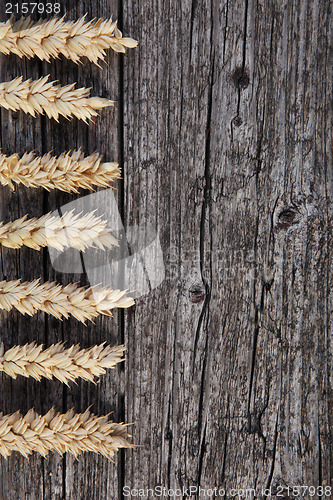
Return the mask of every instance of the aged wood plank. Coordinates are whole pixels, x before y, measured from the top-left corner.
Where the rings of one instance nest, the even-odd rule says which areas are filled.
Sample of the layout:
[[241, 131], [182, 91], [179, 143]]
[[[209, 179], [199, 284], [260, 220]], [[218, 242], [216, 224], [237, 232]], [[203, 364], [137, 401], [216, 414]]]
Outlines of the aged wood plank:
[[[37, 456], [29, 462], [21, 456], [15, 454], [6, 461], [1, 458], [1, 485], [0, 489], [2, 498], [42, 498], [44, 487], [44, 480], [47, 467], [52, 464], [54, 490], [57, 491], [62, 472], [57, 469], [57, 462], [52, 460], [48, 462]], [[37, 411], [44, 412], [57, 400], [59, 390], [53, 386], [52, 397], [44, 381], [40, 384], [20, 378], [14, 381], [8, 377], [1, 376], [1, 412], [10, 413], [19, 410], [25, 412], [34, 406]], [[1, 109], [1, 146], [4, 153], [9, 154], [16, 152], [21, 153], [31, 149], [42, 150], [41, 120], [27, 117], [20, 113], [11, 113]], [[1, 312], [1, 337], [7, 348], [17, 344], [23, 344], [35, 340], [41, 343], [45, 342], [47, 336], [45, 319], [43, 315], [39, 314], [32, 318], [24, 317], [17, 312], [13, 311], [9, 313]], [[1, 259], [2, 279], [10, 280], [20, 278], [24, 280], [31, 280], [44, 275], [43, 254], [24, 248], [19, 251], [5, 248], [1, 248]], [[1, 187], [1, 220], [7, 221], [13, 220], [26, 214], [33, 216], [39, 216], [43, 214], [43, 198], [39, 195], [24, 189], [13, 192], [7, 187]], [[38, 63], [21, 60], [13, 56], [1, 58], [1, 81], [8, 81], [21, 74], [26, 78], [39, 78], [39, 73]], [[1, 4], [1, 20], [5, 20], [4, 9], [5, 5]]]
[[125, 162], [128, 219], [143, 225], [149, 223], [158, 231], [166, 256], [166, 281], [137, 304], [135, 317], [128, 325], [129, 354], [133, 373], [128, 372], [127, 406], [130, 420], [135, 421], [135, 435], [145, 447], [132, 454], [131, 460], [126, 460], [126, 484], [134, 487], [187, 485], [189, 478], [194, 483], [200, 453], [202, 422], [202, 392], [201, 367], [205, 360], [205, 342], [201, 338], [200, 331], [207, 321], [208, 288], [204, 274], [201, 238], [205, 219], [205, 174], [208, 109], [212, 72], [211, 43], [212, 10], [209, 2], [203, 2], [200, 6], [188, 3], [139, 2], [130, 4], [123, 18], [132, 20], [129, 28], [141, 40], [141, 51], [133, 55], [134, 69], [130, 65], [126, 76], [129, 91], [125, 99], [125, 115], [129, 123], [128, 131], [135, 131], [134, 138], [125, 135], [124, 145], [127, 168]]
[[[143, 263], [136, 286], [146, 280], [152, 291], [138, 298], [136, 309], [111, 320], [102, 318], [85, 327], [72, 320], [61, 323], [42, 316], [25, 319], [15, 313], [1, 315], [5, 345], [35, 339], [48, 344], [62, 339], [87, 346], [105, 340], [115, 345], [124, 339], [129, 350], [125, 367], [105, 376], [97, 387], [84, 383], [65, 391], [59, 383], [35, 383], [1, 377], [1, 409], [7, 412], [34, 406], [44, 412], [53, 404], [64, 410], [73, 406], [79, 412], [92, 403], [94, 412], [114, 411], [114, 419], [132, 421], [134, 441], [142, 447], [118, 455], [115, 465], [88, 454], [77, 462], [69, 457], [33, 457], [29, 462], [14, 454], [7, 462], [0, 460], [2, 498], [122, 498], [122, 487], [221, 487], [230, 493], [230, 488], [258, 488], [283, 486], [332, 484], [332, 476], [332, 256], [332, 165], [329, 105], [332, 77], [328, 62], [333, 16], [324, 0], [281, 2], [246, 1], [122, 2], [94, 2], [84, 1], [74, 5], [68, 0], [61, 5], [71, 19], [88, 12], [88, 18], [120, 12], [126, 33], [140, 40], [140, 48], [122, 59], [110, 52], [108, 68], [77, 67], [65, 61], [42, 64], [1, 57], [1, 78], [10, 79], [18, 73], [36, 77], [47, 72], [64, 84], [76, 80], [104, 97], [120, 97], [117, 109], [104, 111], [91, 128], [75, 121], [55, 123], [1, 112], [1, 145], [5, 152], [35, 148], [41, 153], [53, 148], [56, 153], [79, 146], [89, 153], [98, 148], [107, 160], [124, 159], [124, 185], [120, 184], [117, 197], [127, 231], [121, 232], [123, 253], [128, 239], [131, 253], [140, 251], [158, 236], [164, 253], [165, 280], [155, 288], [164, 271], [148, 250], [139, 255]], [[44, 279], [95, 281], [108, 276], [111, 256], [88, 251], [83, 259], [89, 278], [83, 275], [70, 253], [59, 265], [44, 252], [2, 250], [2, 277], [9, 279], [21, 276], [28, 280], [41, 274]], [[27, 212], [34, 216], [86, 197], [21, 190], [11, 193], [2, 187], [1, 215], [6, 221]], [[102, 201], [103, 209], [114, 225], [117, 221], [111, 194]], [[93, 198], [87, 198], [87, 208], [94, 205]]]
[[260, 488], [305, 484], [330, 485], [332, 480], [331, 415], [331, 304], [332, 268], [331, 264], [332, 180], [329, 115], [331, 80], [327, 73], [331, 18], [326, 2], [249, 2], [129, 2], [124, 9], [125, 27], [140, 40], [140, 51], [131, 55], [133, 64], [125, 67], [125, 135], [124, 139], [126, 211], [128, 224], [151, 224], [159, 232], [165, 254], [166, 281], [139, 302], [126, 327], [129, 352], [126, 407], [128, 419], [134, 421], [135, 437], [143, 447], [126, 455], [125, 484], [133, 488], [184, 487]]
[[[47, 121], [44, 145], [46, 150], [54, 149], [58, 154], [65, 150], [81, 148], [88, 155], [97, 150], [101, 153], [106, 161], [117, 161], [120, 157], [120, 147], [118, 125], [120, 111], [119, 102], [115, 108], [102, 111], [101, 116], [88, 126], [75, 120], [68, 122], [62, 119], [59, 125]], [[107, 498], [118, 498], [118, 484], [119, 468], [117, 464], [121, 457], [116, 457], [116, 463], [112, 464], [107, 459], [90, 454], [86, 454], [77, 461], [68, 455], [63, 459], [63, 498], [90, 498], [94, 499]], [[106, 64], [100, 69], [86, 62], [81, 67], [63, 60], [55, 62], [51, 67], [44, 63], [44, 71], [50, 71], [52, 76], [65, 84], [76, 81], [79, 86], [92, 87], [91, 94], [117, 100], [119, 95], [119, 57], [109, 50]], [[123, 420], [123, 416], [119, 410], [119, 401], [121, 401], [120, 382], [120, 368], [104, 376], [98, 385], [81, 383], [63, 391], [63, 410], [74, 407], [76, 411], [83, 411], [92, 404], [92, 411], [101, 414], [112, 412], [114, 420]], [[73, 320], [63, 322], [61, 334], [61, 338], [68, 343], [80, 342], [84, 347], [106, 341], [112, 345], [121, 344], [120, 326], [115, 312], [115, 318], [98, 318], [95, 323], [85, 326]], [[79, 252], [69, 252], [73, 259], [73, 271], [70, 257], [67, 261], [67, 269], [62, 273], [61, 265], [53, 269], [50, 261], [48, 266], [50, 279], [56, 279], [61, 282], [80, 281], [84, 284], [96, 284], [102, 281], [103, 277], [98, 267], [109, 264], [110, 258], [110, 251], [105, 254], [87, 250], [83, 256], [85, 270], [88, 274], [88, 278], [83, 274], [73, 274], [80, 259]], [[69, 18], [75, 19], [87, 13], [89, 19], [101, 17], [117, 16], [117, 2], [81, 2], [75, 7], [68, 1], [62, 5]], [[76, 196], [55, 192], [47, 196], [47, 210], [55, 210], [59, 207], [63, 213], [66, 205], [76, 199], [82, 199], [92, 193], [82, 192]], [[99, 207], [97, 213], [106, 216], [112, 223], [111, 205], [106, 195], [105, 204]], [[87, 212], [91, 209], [89, 203], [84, 201], [82, 205]], [[104, 282], [103, 285], [112, 285]]]
[[[51, 150], [56, 154], [80, 147], [87, 155], [99, 150], [106, 161], [118, 161], [121, 157], [120, 140], [118, 124], [121, 114], [119, 80], [119, 56], [109, 50], [106, 64], [100, 69], [85, 61], [81, 67], [62, 59], [49, 64], [35, 61], [21, 61], [14, 57], [1, 57], [1, 79], [6, 80], [20, 74], [35, 78], [49, 73], [52, 80], [58, 80], [63, 85], [77, 81], [79, 86], [92, 87], [92, 94], [118, 100], [117, 106], [104, 112], [89, 126], [74, 120], [69, 122], [62, 118], [59, 124], [44, 117], [33, 120], [19, 113], [15, 115], [2, 111], [2, 147], [5, 153], [35, 149], [41, 154]], [[76, 461], [69, 456], [61, 457], [51, 454], [45, 460], [35, 455], [28, 461], [14, 453], [7, 462], [1, 461], [2, 487], [2, 498], [56, 499], [69, 498], [117, 498], [122, 457], [118, 456], [114, 465], [106, 459], [88, 454]], [[105, 414], [112, 411], [114, 420], [123, 420], [123, 397], [121, 383], [122, 368], [107, 374], [98, 385], [84, 383], [65, 388], [58, 382], [34, 383], [20, 380], [10, 381], [2, 377], [1, 402], [3, 411], [26, 410], [33, 406], [39, 411], [47, 411], [53, 404], [60, 412], [72, 407], [77, 411], [84, 411], [90, 404], [94, 413]], [[2, 337], [7, 345], [37, 340], [48, 345], [62, 340], [70, 344], [79, 342], [85, 347], [106, 341], [113, 345], [121, 343], [122, 336], [117, 312], [114, 319], [102, 318], [86, 327], [75, 320], [60, 322], [53, 318], [46, 318], [42, 315], [32, 319], [21, 318], [19, 314], [2, 314], [6, 327]], [[103, 278], [100, 268], [109, 266], [112, 252], [87, 252], [83, 258], [88, 279], [77, 262], [81, 263], [81, 255], [74, 252], [53, 262], [47, 251], [38, 253], [24, 248], [19, 252], [2, 249], [2, 275], [9, 279], [19, 277], [30, 279], [41, 276], [43, 280], [56, 280], [65, 284], [72, 281], [80, 281], [84, 284], [95, 284]], [[59, 209], [63, 212], [67, 204], [91, 193], [83, 192], [76, 196], [57, 192], [47, 193], [40, 190], [30, 191], [21, 187], [13, 194], [2, 187], [1, 214], [5, 221], [26, 214], [38, 215]], [[73, 6], [72, 2], [62, 2], [62, 14], [66, 13], [68, 19], [75, 19], [87, 13], [87, 18], [117, 16], [119, 3], [102, 1], [97, 4], [86, 1]], [[112, 209], [118, 195], [116, 190], [114, 201], [109, 190], [97, 212], [113, 222]], [[96, 208], [96, 201], [92, 208], [91, 203], [83, 202], [84, 209]], [[1, 12], [2, 20], [6, 19], [3, 5]]]

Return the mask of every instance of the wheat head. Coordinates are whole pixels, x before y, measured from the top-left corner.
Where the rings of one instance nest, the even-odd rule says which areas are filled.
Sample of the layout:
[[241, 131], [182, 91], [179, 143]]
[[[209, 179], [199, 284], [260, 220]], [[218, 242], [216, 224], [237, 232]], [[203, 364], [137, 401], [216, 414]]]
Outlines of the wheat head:
[[127, 295], [127, 291], [114, 290], [106, 288], [92, 287], [87, 288], [81, 287], [74, 283], [64, 286], [54, 282], [46, 282], [41, 285], [39, 279], [29, 282], [22, 282], [19, 280], [0, 282], [0, 308], [9, 311], [14, 307], [23, 314], [34, 315], [40, 310], [59, 319], [73, 317], [84, 323], [88, 320], [91, 320], [101, 314], [109, 316], [112, 316], [111, 310], [115, 308], [127, 308], [134, 305], [134, 301], [131, 297]]
[[0, 372], [2, 371], [14, 379], [19, 375], [26, 377], [32, 377], [39, 382], [43, 377], [49, 379], [56, 378], [68, 386], [70, 382], [75, 382], [78, 377], [84, 380], [94, 382], [95, 378], [105, 374], [107, 368], [113, 368], [120, 362], [124, 360], [123, 356], [125, 349], [123, 345], [112, 347], [103, 344], [94, 346], [87, 349], [80, 349], [80, 345], [74, 345], [69, 348], [65, 348], [64, 344], [60, 343], [55, 344], [46, 349], [41, 345], [34, 343], [27, 344], [23, 346], [15, 346], [5, 352], [3, 342], [0, 346]]
[[112, 19], [102, 19], [87, 21], [85, 16], [75, 21], [64, 21], [64, 16], [60, 19], [56, 17], [49, 20], [41, 20], [36, 23], [29, 18], [22, 18], [16, 22], [13, 16], [6, 22], [0, 23], [0, 52], [6, 54], [13, 53], [22, 58], [24, 56], [30, 59], [35, 56], [42, 60], [50, 61], [51, 58], [57, 58], [62, 55], [76, 63], [80, 62], [82, 57], [86, 57], [92, 62], [98, 65], [99, 60], [104, 60], [106, 54], [105, 50], [110, 48], [117, 52], [125, 52], [125, 48], [135, 48], [139, 42], [130, 38], [124, 38], [117, 26], [117, 21], [113, 22]]
[[36, 80], [29, 79], [24, 81], [22, 76], [18, 77], [11, 81], [0, 83], [0, 106], [8, 110], [16, 111], [21, 110], [35, 117], [36, 113], [45, 114], [50, 118], [54, 118], [58, 123], [60, 114], [68, 119], [73, 116], [84, 121], [86, 123], [94, 116], [98, 116], [97, 110], [113, 105], [114, 101], [98, 97], [90, 97], [90, 89], [82, 87], [75, 90], [75, 83], [67, 85], [63, 87], [48, 81], [49, 75]]
[[26, 152], [21, 158], [16, 154], [9, 156], [0, 153], [0, 184], [7, 185], [14, 190], [14, 185], [22, 184], [27, 187], [37, 188], [41, 187], [49, 191], [53, 189], [57, 189], [61, 191], [79, 193], [79, 188], [93, 190], [94, 186], [101, 187], [109, 187], [114, 180], [121, 179], [119, 165], [112, 162], [102, 163], [100, 154], [96, 152], [86, 158], [80, 149], [72, 152], [65, 152], [58, 156], [52, 156], [50, 152], [38, 158], [33, 152]]
[[100, 454], [112, 460], [116, 451], [121, 448], [134, 448], [128, 440], [130, 436], [127, 431], [127, 425], [113, 422], [108, 420], [108, 415], [102, 416], [96, 416], [87, 409], [84, 413], [75, 414], [73, 408], [64, 414], [57, 412], [53, 408], [44, 415], [39, 415], [32, 409], [24, 416], [19, 412], [7, 415], [0, 414], [0, 454], [7, 458], [14, 450], [27, 457], [35, 451], [45, 457], [50, 451], [56, 451], [61, 455], [68, 451], [76, 458], [83, 452], [90, 451]]
[[83, 216], [75, 215], [73, 210], [65, 213], [62, 217], [49, 214], [45, 215], [40, 218], [27, 219], [27, 216], [6, 224], [0, 223], [0, 244], [7, 247], [17, 249], [24, 245], [37, 250], [49, 246], [61, 251], [66, 247], [75, 248], [81, 252], [90, 247], [97, 247], [101, 249], [110, 248], [114, 246], [119, 246], [117, 240], [111, 235], [110, 230], [106, 228], [106, 221], [102, 221], [101, 217], [96, 217], [93, 212], [88, 213]]

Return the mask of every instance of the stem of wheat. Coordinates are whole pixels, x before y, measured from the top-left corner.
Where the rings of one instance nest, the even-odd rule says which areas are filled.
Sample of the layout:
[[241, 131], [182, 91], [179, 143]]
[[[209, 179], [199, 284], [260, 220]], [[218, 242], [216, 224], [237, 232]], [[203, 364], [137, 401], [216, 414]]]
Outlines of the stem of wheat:
[[13, 414], [7, 415], [0, 414], [0, 454], [7, 458], [14, 451], [18, 451], [27, 458], [34, 450], [45, 457], [49, 451], [55, 451], [62, 455], [67, 451], [77, 457], [83, 452], [90, 451], [103, 455], [109, 459], [113, 458], [116, 451], [120, 448], [133, 448], [132, 444], [128, 442], [127, 426], [122, 423], [115, 423], [108, 420], [108, 416], [96, 416], [87, 409], [83, 414], [75, 414], [73, 409], [68, 411], [64, 414], [57, 412], [53, 408], [44, 415], [39, 415], [32, 408], [24, 417], [19, 411]]
[[16, 23], [13, 17], [6, 22], [0, 23], [0, 52], [7, 54], [11, 52], [21, 57], [25, 56], [29, 58], [36, 56], [40, 59], [48, 61], [52, 58], [58, 58], [60, 54], [77, 63], [85, 56], [92, 62], [99, 66], [98, 61], [104, 59], [106, 54], [105, 50], [110, 48], [117, 52], [125, 52], [125, 48], [135, 48], [139, 42], [130, 38], [124, 38], [121, 32], [117, 27], [117, 21], [113, 22], [112, 19], [86, 21], [86, 15], [76, 21], [64, 21], [64, 17], [60, 19], [41, 20], [35, 23], [29, 17], [20, 19]]
[[27, 344], [23, 346], [15, 346], [5, 352], [3, 342], [0, 346], [0, 370], [15, 379], [20, 375], [26, 377], [32, 377], [40, 382], [43, 377], [49, 379], [56, 378], [68, 386], [69, 382], [73, 382], [78, 378], [93, 382], [95, 378], [105, 374], [107, 368], [113, 368], [120, 362], [124, 360], [123, 356], [125, 349], [123, 345], [112, 347], [103, 344], [94, 346], [87, 349], [80, 349], [80, 345], [74, 345], [69, 348], [65, 348], [64, 344], [58, 343], [44, 350], [43, 345], [38, 345], [34, 343]]
[[38, 219], [37, 218], [27, 219], [27, 216], [6, 224], [0, 223], [0, 243], [4, 246], [17, 249], [24, 245], [39, 251], [43, 247], [49, 246], [61, 251], [66, 247], [74, 248], [80, 251], [84, 251], [88, 247], [110, 248], [118, 245], [117, 240], [110, 234], [110, 230], [106, 228], [106, 221], [102, 221], [101, 217], [96, 217], [93, 212], [88, 213], [83, 216], [75, 215], [73, 211], [65, 213], [62, 217], [48, 214]]
[[35, 117], [37, 113], [44, 114], [44, 111], [48, 117], [59, 121], [59, 116], [61, 115], [67, 118], [74, 116], [82, 120], [86, 123], [94, 116], [98, 116], [97, 110], [113, 105], [114, 101], [98, 97], [90, 97], [90, 89], [82, 87], [75, 90], [75, 83], [64, 86], [54, 85], [55, 82], [48, 82], [49, 75], [34, 81], [30, 79], [24, 81], [22, 76], [18, 77], [11, 81], [0, 83], [0, 105], [6, 109], [14, 111], [21, 110]]
[[66, 286], [53, 282], [48, 282], [41, 284], [38, 279], [31, 282], [21, 282], [19, 279], [14, 281], [4, 281], [0, 282], [0, 308], [9, 311], [14, 307], [23, 314], [34, 315], [39, 310], [43, 311], [60, 319], [67, 318], [71, 315], [83, 323], [87, 320], [91, 320], [100, 314], [112, 316], [111, 310], [114, 308], [127, 308], [134, 305], [134, 301], [131, 297], [127, 296], [127, 291], [114, 290], [106, 288], [99, 288], [95, 286], [88, 288], [80, 287], [76, 284], [72, 283]]
[[86, 158], [80, 149], [72, 152], [65, 152], [58, 156], [52, 156], [48, 153], [39, 158], [32, 152], [25, 153], [21, 158], [16, 154], [9, 156], [0, 153], [0, 183], [3, 185], [9, 185], [11, 189], [14, 189], [14, 184], [22, 184], [27, 187], [37, 188], [41, 187], [47, 190], [58, 189], [62, 191], [79, 193], [79, 188], [93, 190], [94, 186], [103, 187], [109, 187], [111, 182], [120, 178], [120, 170], [117, 163], [102, 163], [101, 156], [96, 152]]

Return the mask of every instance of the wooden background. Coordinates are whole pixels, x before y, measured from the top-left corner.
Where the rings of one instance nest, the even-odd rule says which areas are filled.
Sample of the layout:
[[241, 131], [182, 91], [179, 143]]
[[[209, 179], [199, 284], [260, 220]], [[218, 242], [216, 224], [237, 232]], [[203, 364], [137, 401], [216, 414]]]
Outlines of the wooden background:
[[[164, 254], [165, 281], [138, 300], [135, 308], [84, 327], [73, 319], [61, 322], [41, 314], [27, 319], [14, 311], [1, 313], [1, 335], [6, 347], [35, 340], [48, 345], [62, 340], [87, 346], [106, 340], [113, 345], [124, 342], [128, 348], [126, 364], [103, 377], [97, 386], [82, 382], [67, 389], [58, 382], [36, 382], [2, 376], [0, 388], [1, 410], [6, 413], [33, 408], [44, 413], [53, 405], [59, 410], [83, 411], [92, 403], [94, 413], [114, 412], [114, 420], [132, 422], [133, 441], [142, 447], [119, 453], [114, 464], [88, 453], [76, 461], [70, 456], [32, 457], [29, 461], [16, 454], [0, 462], [0, 495], [4, 499], [122, 499], [122, 488], [187, 487], [193, 486], [226, 488], [226, 498], [232, 498], [230, 489], [272, 487], [273, 499], [278, 486], [331, 485], [333, 472], [332, 437], [332, 146], [331, 109], [332, 73], [329, 61], [333, 26], [329, 2], [322, 0], [290, 0], [178, 1], [174, 0], [80, 1], [61, 0], [61, 13], [73, 20], [82, 15], [117, 18], [125, 34], [140, 40], [140, 46], [123, 57], [110, 52], [102, 70], [86, 62], [81, 67], [61, 59], [50, 64], [1, 55], [1, 82], [20, 76], [36, 78], [49, 73], [62, 84], [77, 81], [80, 86], [91, 86], [93, 94], [117, 100], [116, 108], [104, 110], [90, 127], [75, 120], [56, 122], [1, 110], [1, 148], [7, 154], [35, 149], [40, 154], [53, 149], [56, 154], [81, 146], [87, 154], [99, 150], [107, 161], [120, 161], [124, 173], [116, 194], [125, 228], [136, 224], [157, 231]], [[88, 282], [86, 275], [55, 272], [48, 253], [24, 249], [18, 251], [1, 248], [1, 279], [33, 279]], [[73, 195], [20, 188], [14, 192], [1, 187], [1, 219], [7, 222], [23, 215], [40, 216], [76, 199]], [[0, 8], [2, 22], [6, 20], [4, 1]]]

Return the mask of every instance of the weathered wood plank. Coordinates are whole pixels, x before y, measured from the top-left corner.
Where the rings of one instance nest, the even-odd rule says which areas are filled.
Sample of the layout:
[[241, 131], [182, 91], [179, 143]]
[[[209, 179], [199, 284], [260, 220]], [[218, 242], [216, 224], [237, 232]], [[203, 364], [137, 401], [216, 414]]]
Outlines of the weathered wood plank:
[[[140, 40], [139, 49], [121, 58], [111, 52], [108, 57], [109, 66], [101, 70], [89, 64], [77, 67], [63, 60], [45, 64], [1, 57], [1, 79], [6, 80], [19, 74], [36, 77], [47, 73], [64, 84], [74, 81], [93, 88], [94, 94], [118, 99], [116, 110], [107, 110], [89, 127], [76, 121], [56, 123], [1, 111], [1, 146], [6, 153], [34, 148], [40, 153], [53, 149], [57, 153], [80, 146], [87, 154], [99, 149], [107, 160], [124, 159], [124, 178], [116, 195], [127, 232], [121, 232], [123, 253], [134, 226], [140, 228], [140, 250], [158, 235], [164, 253], [165, 279], [156, 289], [151, 271], [161, 263], [147, 260], [141, 279], [150, 279], [151, 292], [138, 298], [135, 310], [84, 327], [73, 320], [59, 322], [48, 317], [24, 318], [14, 312], [1, 315], [2, 337], [7, 345], [34, 339], [47, 344], [61, 340], [89, 345], [106, 340], [113, 345], [125, 340], [129, 355], [124, 367], [105, 376], [97, 386], [83, 383], [65, 390], [58, 382], [35, 383], [1, 377], [1, 410], [7, 412], [34, 407], [45, 412], [52, 404], [64, 411], [72, 406], [80, 412], [92, 403], [94, 412], [114, 411], [114, 419], [134, 422], [132, 433], [139, 448], [119, 454], [114, 465], [89, 453], [80, 459], [33, 456], [29, 462], [15, 454], [6, 462], [1, 459], [1, 497], [38, 499], [121, 498], [124, 484], [132, 488], [177, 487], [225, 488], [228, 499], [232, 488], [248, 488], [332, 484], [332, 212], [332, 140], [329, 109], [332, 84], [328, 50], [332, 33], [332, 15], [324, 0], [297, 2], [229, 1], [140, 1], [94, 3], [86, 0], [74, 5], [68, 0], [61, 7], [73, 19], [87, 12], [89, 17], [118, 14], [123, 18], [124, 32]], [[66, 272], [44, 252], [2, 250], [2, 275], [6, 280], [17, 277], [89, 282], [86, 275], [78, 273], [68, 254]], [[49, 194], [1, 188], [1, 217], [5, 220], [52, 211], [87, 195]], [[87, 252], [83, 259], [91, 284], [108, 275], [112, 253]], [[111, 194], [100, 207], [116, 225]], [[93, 198], [83, 202], [93, 206]]]
[[[120, 474], [117, 462], [121, 457], [116, 457], [116, 464], [111, 464], [108, 460], [88, 454], [76, 461], [69, 456], [61, 457], [52, 454], [44, 460], [36, 455], [28, 461], [14, 453], [7, 462], [1, 461], [2, 478], [1, 485], [3, 498], [59, 498], [117, 498], [119, 489], [118, 478]], [[107, 110], [89, 126], [74, 120], [69, 122], [61, 118], [59, 124], [44, 117], [33, 120], [19, 113], [15, 115], [2, 111], [2, 147], [5, 153], [22, 152], [33, 149], [41, 154], [53, 150], [55, 154], [80, 147], [87, 154], [97, 151], [103, 154], [106, 161], [117, 161], [121, 156], [118, 121], [121, 112], [119, 102], [115, 108]], [[35, 383], [21, 380], [11, 381], [3, 377], [1, 389], [1, 409], [7, 412], [15, 411], [20, 408], [24, 411], [35, 405], [36, 410], [46, 412], [52, 405], [61, 412], [73, 407], [78, 411], [84, 411], [90, 404], [94, 413], [105, 414], [113, 410], [115, 420], [123, 420], [122, 389], [120, 382], [121, 370], [117, 369], [108, 374], [96, 385], [84, 383], [66, 389], [58, 382]], [[114, 319], [107, 318], [99, 319], [93, 324], [85, 326], [72, 319], [62, 322], [39, 315], [35, 318], [22, 318], [18, 313], [2, 314], [6, 327], [2, 337], [7, 346], [34, 340], [50, 345], [55, 342], [64, 341], [68, 344], [79, 342], [85, 347], [106, 341], [112, 345], [119, 344], [122, 338], [116, 312]], [[63, 85], [77, 81], [79, 86], [92, 87], [92, 94], [119, 100], [119, 57], [110, 51], [106, 63], [101, 70], [85, 62], [81, 67], [62, 59], [49, 64], [35, 61], [21, 61], [14, 57], [1, 57], [1, 75], [2, 81], [11, 79], [19, 74], [35, 78], [49, 73], [52, 80], [57, 80]], [[10, 279], [21, 277], [25, 279], [40, 277], [44, 280], [55, 280], [65, 284], [72, 281], [80, 281], [84, 284], [90, 284], [86, 276], [72, 266], [72, 262], [67, 258], [68, 267], [64, 273], [59, 265], [53, 263], [47, 251], [38, 253], [28, 249], [13, 251], [2, 249], [2, 277]], [[2, 188], [1, 213], [3, 220], [11, 220], [27, 213], [32, 216], [63, 208], [66, 204], [91, 193], [82, 192], [77, 196], [56, 192], [48, 194], [40, 190], [31, 191], [21, 188], [11, 194], [7, 188]], [[68, 19], [75, 19], [87, 13], [87, 18], [117, 16], [118, 10], [117, 2], [80, 2], [75, 6], [70, 1], [62, 2], [62, 14], [66, 13]], [[100, 275], [88, 267], [94, 258], [97, 267], [102, 255], [88, 251], [84, 257], [91, 284], [95, 284]], [[107, 202], [99, 211], [112, 221], [111, 204]], [[6, 19], [2, 5], [1, 20]], [[103, 258], [108, 262], [109, 254]], [[76, 257], [81, 258], [79, 252]]]
[[[119, 108], [105, 110], [90, 126], [75, 120], [68, 123], [62, 119], [59, 127], [47, 121], [45, 144], [46, 150], [54, 150], [59, 153], [65, 150], [81, 148], [87, 154], [99, 151], [107, 161], [117, 161], [119, 157], [118, 118]], [[63, 489], [63, 497], [67, 499], [86, 497], [97, 499], [105, 497], [118, 498], [118, 467], [102, 457], [96, 457], [91, 454], [86, 454], [77, 461], [68, 455], [64, 458], [63, 467], [64, 478]], [[51, 71], [51, 77], [59, 80], [65, 84], [77, 81], [79, 86], [92, 87], [91, 94], [118, 100], [119, 90], [119, 59], [116, 54], [109, 52], [106, 65], [101, 69], [85, 63], [81, 66], [76, 66], [69, 62], [58, 61], [50, 66], [44, 63], [44, 71]], [[76, 411], [83, 411], [91, 404], [93, 412], [103, 414], [114, 412], [114, 420], [123, 419], [118, 410], [119, 370], [114, 370], [102, 379], [97, 386], [85, 383], [79, 383], [68, 390], [64, 390], [63, 401], [63, 410], [74, 407]], [[62, 338], [68, 343], [80, 342], [84, 347], [106, 341], [113, 345], [120, 343], [119, 329], [116, 312], [116, 319], [105, 318], [96, 320], [94, 325], [83, 325], [74, 320], [64, 321], [61, 334]], [[90, 2], [81, 2], [74, 8], [72, 2], [67, 2], [64, 6], [69, 18], [75, 19], [87, 13], [89, 18], [117, 16], [117, 2], [101, 2], [94, 4]], [[77, 196], [55, 192], [48, 196], [48, 210], [63, 209], [67, 203], [90, 194], [82, 192]], [[49, 265], [49, 277], [62, 282], [79, 281], [89, 284], [84, 274], [73, 275], [61, 272], [61, 267], [54, 272]], [[84, 256], [85, 268], [89, 273], [90, 284], [98, 283], [94, 270], [88, 270], [90, 257], [94, 252], [86, 251]], [[101, 206], [98, 213], [111, 218], [107, 206]], [[69, 262], [69, 273], [71, 267]]]
[[[7, 462], [1, 459], [1, 496], [6, 499], [10, 493], [11, 498], [42, 498], [44, 486], [44, 460], [40, 457], [34, 457], [30, 463], [22, 457], [15, 454], [9, 458]], [[25, 412], [33, 406], [38, 411], [47, 411], [47, 405], [52, 405], [57, 398], [57, 389], [53, 391], [53, 398], [50, 398], [45, 383], [40, 383], [19, 379], [14, 381], [2, 375], [1, 386], [1, 411], [8, 413], [16, 411], [20, 409]], [[23, 153], [27, 150], [42, 150], [41, 120], [1, 110], [1, 146], [4, 153], [9, 154], [16, 152]], [[23, 344], [35, 340], [41, 343], [45, 342], [46, 334], [46, 326], [45, 319], [41, 313], [32, 318], [24, 317], [14, 310], [12, 313], [1, 312], [1, 337], [7, 348], [17, 344]], [[1, 247], [1, 255], [2, 279], [10, 280], [20, 278], [24, 280], [31, 280], [44, 275], [43, 253], [37, 253], [25, 248], [19, 251]], [[43, 198], [35, 193], [23, 189], [11, 192], [8, 187], [1, 187], [1, 220], [6, 221], [13, 220], [26, 214], [34, 216], [43, 214]], [[38, 63], [34, 62], [20, 61], [12, 56], [7, 58], [1, 58], [1, 81], [11, 80], [18, 75], [35, 78], [39, 78]], [[54, 461], [51, 466], [54, 471], [54, 478], [58, 477]], [[4, 6], [1, 6], [1, 19], [4, 19], [3, 12]]]
[[250, 2], [129, 2], [123, 12], [128, 30], [140, 39], [140, 49], [125, 70], [125, 175], [126, 210], [128, 223], [153, 224], [160, 235], [166, 258], [166, 281], [137, 304], [135, 313], [128, 323], [126, 338], [130, 349], [126, 406], [129, 420], [135, 421], [135, 435], [144, 447], [126, 455], [126, 484], [134, 488], [191, 486], [234, 488], [274, 487], [278, 485], [331, 484], [332, 468], [330, 437], [332, 334], [330, 291], [332, 285], [331, 246], [331, 203], [332, 181], [329, 116], [330, 78], [327, 74], [330, 33], [330, 15], [326, 2]]

